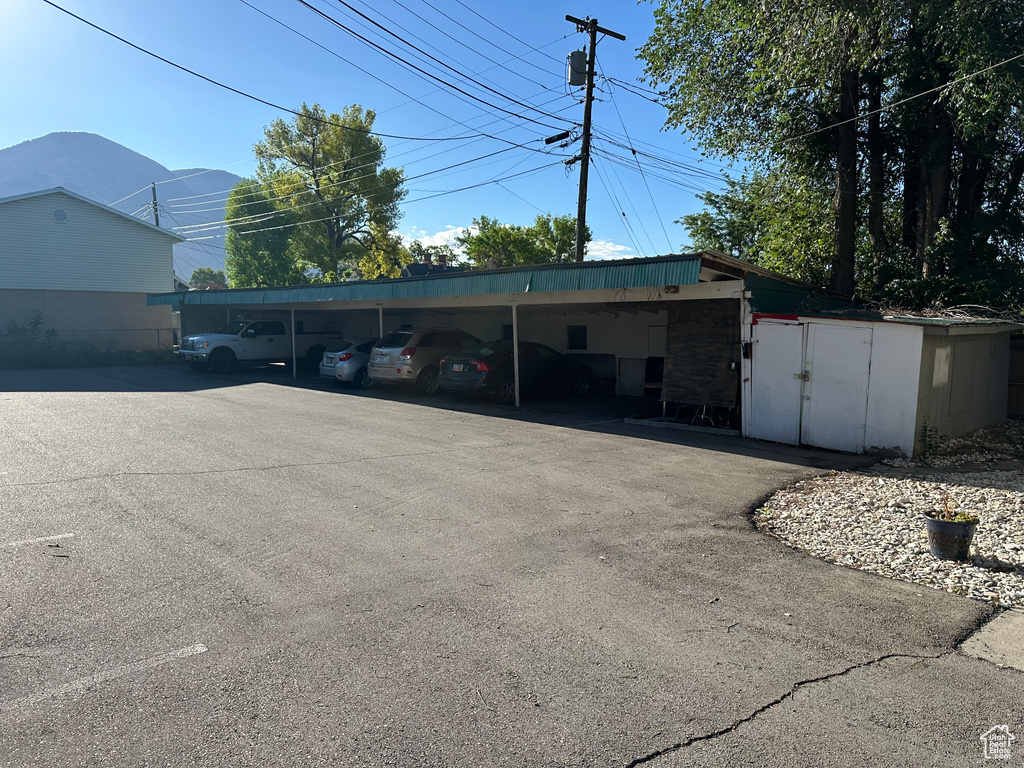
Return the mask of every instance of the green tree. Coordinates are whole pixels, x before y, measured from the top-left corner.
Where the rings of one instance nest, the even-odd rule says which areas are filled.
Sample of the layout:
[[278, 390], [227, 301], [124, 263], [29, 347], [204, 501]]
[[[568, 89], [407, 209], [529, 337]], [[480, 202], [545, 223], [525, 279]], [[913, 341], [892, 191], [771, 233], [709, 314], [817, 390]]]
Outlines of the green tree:
[[727, 180], [727, 190], [721, 193], [708, 192], [701, 196], [706, 207], [702, 212], [685, 216], [677, 222], [687, 227], [693, 248], [716, 250], [815, 285], [827, 285], [833, 253], [832, 220], [817, 214], [830, 203], [831, 192], [827, 185], [804, 179], [783, 177], [776, 173], [770, 175], [754, 174], [751, 179]]
[[219, 270], [215, 271], [209, 267], [199, 267], [193, 271], [189, 281], [194, 288], [201, 289], [222, 289], [228, 287], [228, 282], [223, 271]]
[[[549, 260], [559, 263], [575, 262], [576, 223], [576, 217], [564, 216], [553, 217], [549, 214], [537, 216], [533, 225], [530, 229], [535, 240], [542, 253], [550, 256]], [[592, 236], [588, 226], [585, 238], [588, 244]]]
[[[988, 278], [1020, 264], [1024, 131], [1021, 103], [1024, 63], [1021, 59], [975, 74], [1018, 54], [1024, 17], [1010, 0], [979, 3], [968, 0], [827, 0], [817, 3], [760, 3], [753, 0], [662, 0], [655, 13], [656, 29], [641, 51], [649, 80], [664, 89], [669, 126], [690, 130], [710, 154], [745, 157], [761, 174], [803, 179], [815, 190], [828, 188], [832, 192], [813, 207], [813, 227], [826, 220], [831, 228], [831, 258], [827, 268], [828, 285], [841, 293], [865, 292], [881, 297], [898, 294], [920, 302], [1003, 296]], [[978, 284], [959, 293], [950, 287], [965, 284], [969, 275]]]
[[371, 244], [365, 251], [358, 265], [360, 275], [365, 279], [388, 278], [395, 278], [401, 276], [402, 268], [414, 260], [408, 249], [404, 247], [401, 236], [393, 233], [377, 231], [372, 231]]
[[404, 174], [400, 169], [384, 167], [385, 147], [379, 138], [372, 134], [375, 113], [355, 105], [345, 108], [341, 114], [328, 114], [317, 104], [312, 107], [303, 104], [291, 124], [279, 119], [266, 127], [264, 140], [253, 146], [259, 165], [258, 176], [265, 188], [273, 191], [277, 208], [290, 212], [301, 231], [292, 236], [293, 258], [323, 273], [353, 269], [372, 248], [387, 248], [387, 242], [375, 243], [375, 237], [393, 231], [400, 216], [398, 204], [405, 195], [403, 187]]
[[226, 204], [226, 215], [228, 229], [225, 240], [225, 271], [230, 285], [239, 288], [303, 284], [309, 282], [304, 265], [295, 259], [290, 247], [295, 220], [294, 214], [289, 210], [279, 210], [272, 199], [272, 195], [255, 179], [244, 179], [233, 187]]
[[[456, 244], [461, 247], [466, 256], [474, 265], [487, 268], [498, 268], [548, 263], [573, 262], [574, 258], [576, 217], [542, 215], [537, 217], [533, 225], [528, 227], [502, 224], [496, 219], [484, 216], [474, 219], [472, 226], [455, 239]], [[586, 234], [588, 242], [592, 238], [588, 227]]]

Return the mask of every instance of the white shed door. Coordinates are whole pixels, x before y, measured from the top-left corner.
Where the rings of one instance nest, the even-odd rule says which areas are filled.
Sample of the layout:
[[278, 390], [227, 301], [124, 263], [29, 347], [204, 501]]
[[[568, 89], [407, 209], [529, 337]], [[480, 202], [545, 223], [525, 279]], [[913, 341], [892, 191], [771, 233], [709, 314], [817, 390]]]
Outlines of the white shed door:
[[759, 439], [795, 445], [800, 442], [801, 391], [803, 382], [798, 377], [802, 374], [804, 357], [803, 326], [796, 324], [768, 323], [762, 322], [755, 325], [752, 330], [753, 343], [750, 436]]
[[806, 366], [809, 376], [805, 383], [801, 429], [801, 440], [804, 444], [860, 454], [864, 448], [872, 333], [870, 328], [811, 324], [808, 328]]

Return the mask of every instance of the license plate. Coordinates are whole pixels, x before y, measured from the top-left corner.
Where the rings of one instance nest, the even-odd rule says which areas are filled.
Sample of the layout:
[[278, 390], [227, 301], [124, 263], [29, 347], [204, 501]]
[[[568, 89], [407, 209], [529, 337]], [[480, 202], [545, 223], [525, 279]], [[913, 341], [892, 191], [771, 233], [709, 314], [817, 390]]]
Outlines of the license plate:
[[376, 362], [387, 362], [388, 358], [388, 354], [378, 354], [376, 357]]
[[335, 363], [334, 357], [330, 356], [328, 356], [326, 360], [327, 365], [334, 365], [334, 361]]
[[460, 372], [464, 370], [464, 365], [462, 364], [453, 364], [451, 369], [455, 372]]
[[184, 355], [183, 357], [184, 361], [189, 362], [191, 362], [192, 356], [190, 355]]

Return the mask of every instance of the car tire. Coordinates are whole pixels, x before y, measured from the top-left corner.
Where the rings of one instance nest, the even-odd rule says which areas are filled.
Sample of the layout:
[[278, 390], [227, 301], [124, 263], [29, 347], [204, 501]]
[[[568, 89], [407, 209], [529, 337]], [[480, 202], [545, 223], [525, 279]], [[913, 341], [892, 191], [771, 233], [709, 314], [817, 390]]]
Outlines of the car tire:
[[504, 379], [498, 386], [495, 391], [495, 400], [499, 403], [509, 405], [515, 404], [515, 382], [511, 379]]
[[416, 386], [420, 393], [427, 395], [433, 395], [437, 393], [439, 387], [438, 374], [439, 372], [437, 366], [429, 366], [422, 371], [417, 379]]
[[572, 391], [573, 395], [579, 398], [586, 398], [592, 393], [593, 387], [593, 376], [588, 372], [580, 372], [572, 381]]
[[374, 381], [370, 376], [366, 367], [363, 367], [358, 370], [353, 379], [353, 384], [360, 389], [367, 389], [374, 386]]
[[208, 366], [208, 371], [218, 374], [224, 374], [229, 373], [236, 367], [237, 361], [236, 357], [231, 350], [225, 348], [221, 348], [214, 351], [210, 356]]

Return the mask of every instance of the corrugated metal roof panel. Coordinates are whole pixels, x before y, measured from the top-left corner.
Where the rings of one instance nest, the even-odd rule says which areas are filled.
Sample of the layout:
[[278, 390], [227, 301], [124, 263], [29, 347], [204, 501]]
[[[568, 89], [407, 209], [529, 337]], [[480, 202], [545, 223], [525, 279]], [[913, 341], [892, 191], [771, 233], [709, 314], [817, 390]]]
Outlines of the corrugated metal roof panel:
[[187, 304], [230, 304], [234, 305], [310, 303], [330, 301], [379, 301], [476, 295], [589, 290], [609, 290], [695, 284], [699, 282], [701, 261], [699, 253], [648, 259], [634, 259], [611, 262], [591, 262], [473, 272], [412, 278], [309, 285], [259, 289], [238, 289], [149, 295], [148, 305], [177, 304], [180, 300]]

